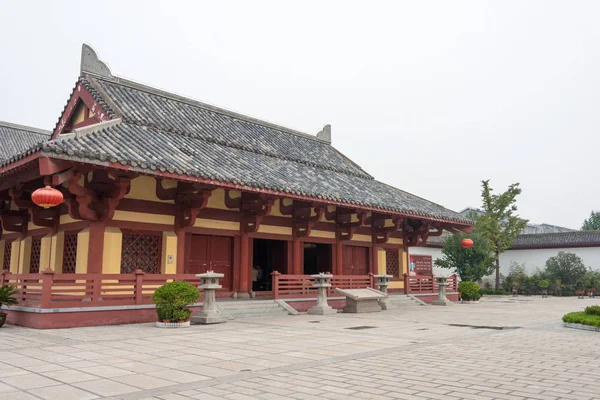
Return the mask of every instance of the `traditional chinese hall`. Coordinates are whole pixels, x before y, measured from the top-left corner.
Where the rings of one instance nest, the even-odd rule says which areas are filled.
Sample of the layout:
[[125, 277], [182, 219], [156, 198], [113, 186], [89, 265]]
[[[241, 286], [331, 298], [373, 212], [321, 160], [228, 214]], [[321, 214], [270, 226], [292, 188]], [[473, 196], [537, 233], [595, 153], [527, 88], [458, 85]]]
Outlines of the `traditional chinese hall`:
[[[173, 279], [197, 282], [195, 275], [210, 270], [224, 274], [218, 300], [267, 299], [312, 299], [309, 274], [331, 272], [334, 286], [347, 288], [372, 286], [372, 274], [383, 273], [393, 275], [391, 290], [407, 294], [408, 247], [425, 245], [429, 237], [441, 235], [443, 230], [455, 233], [471, 231], [472, 222], [447, 208], [378, 181], [331, 145], [335, 134], [328, 124], [315, 134], [300, 132], [169, 93], [114, 75], [90, 46], [83, 45], [80, 75], [71, 91], [65, 87], [66, 104], [54, 127], [47, 131], [0, 121], [0, 220], [3, 228], [0, 242], [1, 282], [18, 286], [20, 303], [8, 310], [8, 323], [43, 328], [150, 321], [154, 313], [150, 296], [155, 288]], [[33, 203], [32, 192], [45, 186], [58, 190], [65, 199], [55, 207], [43, 208]], [[435, 292], [432, 277], [424, 277], [417, 285], [424, 292]]]

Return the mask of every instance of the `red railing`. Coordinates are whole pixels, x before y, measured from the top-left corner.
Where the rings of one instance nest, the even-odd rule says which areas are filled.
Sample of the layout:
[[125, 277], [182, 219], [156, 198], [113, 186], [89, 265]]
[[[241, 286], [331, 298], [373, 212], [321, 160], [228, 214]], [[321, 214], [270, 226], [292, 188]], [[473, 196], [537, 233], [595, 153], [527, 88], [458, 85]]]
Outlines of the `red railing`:
[[[272, 291], [274, 299], [283, 298], [309, 298], [317, 296], [317, 289], [313, 287], [313, 279], [308, 275], [295, 275], [281, 274], [278, 272], [272, 272]], [[328, 296], [335, 295], [335, 288], [348, 289], [353, 289], [370, 287], [374, 287], [373, 277], [369, 275], [340, 275], [332, 277], [331, 282], [332, 286], [328, 290]]]
[[197, 286], [201, 280], [192, 274], [146, 274], [140, 270], [132, 274], [57, 274], [50, 270], [37, 274], [12, 274], [5, 270], [0, 273], [0, 285], [7, 284], [16, 286], [18, 293], [19, 306], [46, 308], [76, 307], [113, 306], [152, 304], [151, 297], [155, 290], [159, 287], [174, 280], [189, 282]]
[[[404, 274], [404, 294], [421, 293], [438, 293], [438, 286], [434, 276], [411, 276], [407, 274]], [[446, 289], [447, 292], [457, 292], [458, 288], [458, 276], [455, 274], [448, 278], [447, 279], [448, 285]]]

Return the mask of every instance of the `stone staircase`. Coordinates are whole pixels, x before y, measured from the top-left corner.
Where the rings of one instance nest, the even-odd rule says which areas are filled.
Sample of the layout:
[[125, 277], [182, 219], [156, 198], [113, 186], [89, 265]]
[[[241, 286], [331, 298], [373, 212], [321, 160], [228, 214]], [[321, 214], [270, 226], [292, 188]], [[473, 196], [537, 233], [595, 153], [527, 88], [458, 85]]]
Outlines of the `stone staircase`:
[[229, 319], [253, 318], [256, 317], [281, 317], [289, 315], [287, 311], [273, 300], [240, 300], [236, 301], [217, 301], [217, 308]]
[[395, 295], [389, 295], [389, 299], [392, 305], [400, 307], [407, 307], [420, 306], [423, 304], [421, 304], [412, 298], [408, 296], [403, 294], [401, 295], [397, 295], [393, 294]]

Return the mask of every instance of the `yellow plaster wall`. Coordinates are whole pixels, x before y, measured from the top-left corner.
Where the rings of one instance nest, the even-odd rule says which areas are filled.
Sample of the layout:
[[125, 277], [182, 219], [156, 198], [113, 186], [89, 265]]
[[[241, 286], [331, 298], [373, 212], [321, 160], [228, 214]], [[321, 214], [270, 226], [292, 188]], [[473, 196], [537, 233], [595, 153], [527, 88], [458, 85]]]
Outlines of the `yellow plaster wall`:
[[162, 243], [162, 256], [161, 269], [162, 273], [167, 274], [176, 274], [177, 258], [177, 235], [173, 232], [163, 232]]
[[309, 238], [311, 237], [315, 237], [331, 239], [335, 239], [336, 235], [335, 236], [335, 232], [324, 231], [316, 230], [312, 230], [310, 235]]
[[[207, 205], [208, 208], [223, 209], [229, 209], [225, 205], [225, 190], [221, 188], [213, 190], [211, 195], [208, 200]], [[233, 198], [241, 197], [241, 191], [231, 190], [229, 195]]]
[[195, 222], [194, 227], [203, 228], [220, 229], [231, 230], [235, 230], [239, 231], [240, 227], [239, 222], [229, 221], [225, 221], [206, 219], [197, 218]]
[[76, 108], [73, 114], [72, 121], [73, 125], [75, 125], [79, 123], [84, 121], [85, 117], [85, 107], [84, 103], [80, 101], [76, 107]]
[[68, 214], [64, 214], [66, 215], [61, 215], [59, 221], [60, 225], [68, 224], [69, 223], [80, 222], [81, 220], [71, 218]]
[[40, 259], [40, 272], [44, 271], [50, 267], [51, 255], [52, 237], [51, 235], [47, 235], [41, 238]]
[[[154, 201], [156, 202], [173, 203], [171, 200], [160, 200], [156, 195], [156, 185], [157, 183], [155, 178], [150, 176], [139, 176], [131, 181], [129, 194], [128, 192], [124, 198]], [[162, 180], [163, 187], [167, 188], [176, 187], [176, 181], [172, 180]]]
[[89, 244], [89, 228], [86, 228], [78, 233], [77, 242], [76, 268], [76, 273], [87, 273], [87, 267]]
[[51, 268], [57, 273], [61, 273], [62, 271], [63, 258], [64, 246], [64, 232], [59, 232], [52, 237], [51, 250], [50, 260]]
[[137, 222], [150, 223], [172, 225], [174, 224], [174, 216], [169, 215], [151, 214], [147, 213], [131, 212], [128, 211], [116, 210], [113, 219], [116, 220]]
[[20, 241], [21, 246], [19, 252], [19, 260], [18, 273], [29, 273], [30, 267], [31, 246], [32, 242], [32, 237], [28, 237]]
[[279, 235], [292, 235], [292, 231], [291, 227], [287, 227], [275, 226], [261, 224], [258, 230], [258, 233], [281, 234]]
[[378, 248], [377, 251], [377, 255], [378, 261], [376, 274], [385, 274], [387, 273], [386, 268], [386, 253], [384, 249]]
[[402, 239], [396, 238], [389, 238], [388, 243], [391, 244], [402, 245], [403, 243]]
[[352, 237], [352, 241], [356, 241], [367, 242], [371, 243], [372, 239], [371, 236], [367, 235], [363, 235], [355, 234]]
[[119, 274], [121, 270], [122, 235], [121, 229], [109, 227], [105, 229], [104, 238], [102, 273], [107, 274]]
[[19, 269], [19, 260], [20, 256], [19, 252], [21, 247], [20, 240], [16, 240], [11, 243], [11, 251], [10, 268], [10, 272], [15, 274], [18, 273]]

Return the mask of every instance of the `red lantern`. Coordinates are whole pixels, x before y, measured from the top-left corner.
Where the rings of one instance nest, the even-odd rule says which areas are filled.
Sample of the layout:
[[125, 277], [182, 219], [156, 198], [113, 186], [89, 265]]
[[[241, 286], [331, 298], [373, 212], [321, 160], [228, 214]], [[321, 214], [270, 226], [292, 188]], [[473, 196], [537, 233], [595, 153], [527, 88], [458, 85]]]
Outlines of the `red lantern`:
[[464, 248], [469, 248], [473, 247], [474, 243], [472, 239], [466, 238], [461, 241], [461, 246]]
[[47, 187], [38, 189], [33, 192], [31, 197], [33, 202], [37, 205], [46, 209], [59, 205], [63, 200], [63, 196], [60, 191], [49, 186], [45, 186]]

